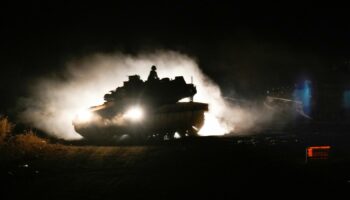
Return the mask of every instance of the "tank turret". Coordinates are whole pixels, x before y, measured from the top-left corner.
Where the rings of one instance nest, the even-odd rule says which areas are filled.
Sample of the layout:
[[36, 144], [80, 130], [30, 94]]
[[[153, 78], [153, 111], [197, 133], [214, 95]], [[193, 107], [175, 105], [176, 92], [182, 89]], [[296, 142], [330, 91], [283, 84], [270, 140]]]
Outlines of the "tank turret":
[[146, 81], [142, 80], [139, 75], [133, 75], [129, 76], [127, 81], [124, 81], [123, 85], [115, 89], [104, 95], [105, 103], [101, 105], [92, 107], [86, 112], [89, 117], [82, 117], [78, 115], [73, 121], [74, 129], [86, 139], [91, 140], [105, 140], [118, 139], [125, 136], [145, 139], [153, 137], [172, 137], [176, 133], [182, 136], [195, 136], [203, 125], [204, 121], [204, 112], [208, 111], [208, 104], [190, 101], [191, 102], [178, 102], [182, 99], [187, 98], [192, 99], [197, 92], [195, 85], [186, 83], [182, 76], [177, 76], [173, 79], [167, 78], [158, 79], [155, 66], [154, 65]]

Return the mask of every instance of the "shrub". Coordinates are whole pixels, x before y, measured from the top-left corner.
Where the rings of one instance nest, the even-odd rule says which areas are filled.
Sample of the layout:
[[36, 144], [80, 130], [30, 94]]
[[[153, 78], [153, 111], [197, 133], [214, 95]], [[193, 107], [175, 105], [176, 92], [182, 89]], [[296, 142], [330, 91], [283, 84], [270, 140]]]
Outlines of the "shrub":
[[27, 152], [35, 152], [39, 150], [41, 150], [46, 147], [48, 143], [47, 140], [43, 139], [39, 137], [32, 131], [27, 131], [23, 134], [19, 134], [12, 138], [11, 138], [10, 142], [12, 146], [14, 146], [18, 149]]
[[14, 126], [11, 122], [10, 123], [7, 117], [0, 117], [0, 145], [3, 145], [5, 142], [9, 137]]

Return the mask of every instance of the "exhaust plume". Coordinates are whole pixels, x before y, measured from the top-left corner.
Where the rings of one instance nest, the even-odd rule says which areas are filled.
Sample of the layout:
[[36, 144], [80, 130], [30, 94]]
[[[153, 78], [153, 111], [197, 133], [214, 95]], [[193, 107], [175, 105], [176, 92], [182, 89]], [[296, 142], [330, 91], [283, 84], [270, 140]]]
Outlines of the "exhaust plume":
[[256, 112], [248, 111], [240, 107], [235, 106], [226, 101], [222, 95], [219, 86], [203, 73], [195, 61], [195, 60], [183, 54], [171, 51], [159, 51], [154, 53], [140, 54], [136, 56], [126, 55], [121, 53], [109, 54], [97, 54], [74, 60], [68, 63], [62, 78], [52, 77], [47, 77], [38, 81], [31, 89], [31, 96], [25, 100], [25, 110], [21, 113], [20, 118], [23, 122], [28, 123], [41, 130], [42, 130], [55, 137], [69, 140], [82, 138], [79, 134], [75, 132], [73, 127], [72, 122], [77, 113], [83, 111], [92, 106], [102, 104], [104, 94], [122, 85], [123, 81], [127, 80], [127, 75], [139, 74], [142, 79], [146, 81], [151, 66], [155, 64], [158, 68], [158, 75], [160, 78], [167, 77], [184, 76], [186, 82], [190, 82], [192, 76], [198, 92], [194, 97], [194, 101], [209, 103], [209, 111], [205, 116], [205, 123], [199, 134], [204, 136], [207, 135], [222, 135], [233, 131], [236, 126], [248, 128], [252, 126], [260, 116]]

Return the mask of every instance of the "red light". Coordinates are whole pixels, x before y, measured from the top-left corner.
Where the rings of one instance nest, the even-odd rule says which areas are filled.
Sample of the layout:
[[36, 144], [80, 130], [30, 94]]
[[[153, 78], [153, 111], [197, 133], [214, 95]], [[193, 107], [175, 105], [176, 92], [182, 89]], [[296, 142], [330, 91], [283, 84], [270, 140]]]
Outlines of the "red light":
[[306, 152], [308, 160], [309, 159], [328, 159], [331, 146], [310, 146], [312, 147], [307, 147]]

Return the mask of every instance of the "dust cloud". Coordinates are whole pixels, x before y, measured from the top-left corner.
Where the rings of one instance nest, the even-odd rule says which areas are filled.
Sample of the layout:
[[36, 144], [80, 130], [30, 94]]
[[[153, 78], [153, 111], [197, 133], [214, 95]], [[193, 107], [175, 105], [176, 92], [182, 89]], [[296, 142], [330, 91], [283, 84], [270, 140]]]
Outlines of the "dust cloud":
[[194, 97], [194, 101], [209, 103], [209, 111], [205, 116], [205, 123], [199, 134], [203, 136], [212, 135], [223, 135], [227, 133], [234, 132], [237, 127], [241, 129], [247, 129], [253, 126], [258, 120], [263, 118], [258, 110], [252, 109], [246, 109], [235, 105], [227, 101], [222, 95], [219, 86], [203, 73], [194, 59], [186, 55], [172, 51], [157, 51], [152, 53], [144, 53], [137, 55], [127, 55], [122, 53], [106, 54], [95, 54], [73, 60], [66, 64], [64, 73], [59, 76], [46, 77], [38, 81], [31, 89], [31, 96], [24, 101], [25, 109], [20, 116], [23, 122], [28, 123], [37, 128], [46, 132], [52, 136], [63, 139], [69, 140], [80, 139], [80, 135], [74, 131], [72, 121], [76, 114], [92, 106], [102, 104], [104, 94], [123, 84], [129, 78], [126, 76], [136, 74], [140, 75], [141, 79], [146, 80], [151, 66], [156, 64], [159, 78], [167, 77], [184, 76], [186, 82], [191, 82], [191, 77], [193, 77], [193, 81], [197, 88], [197, 93]]

